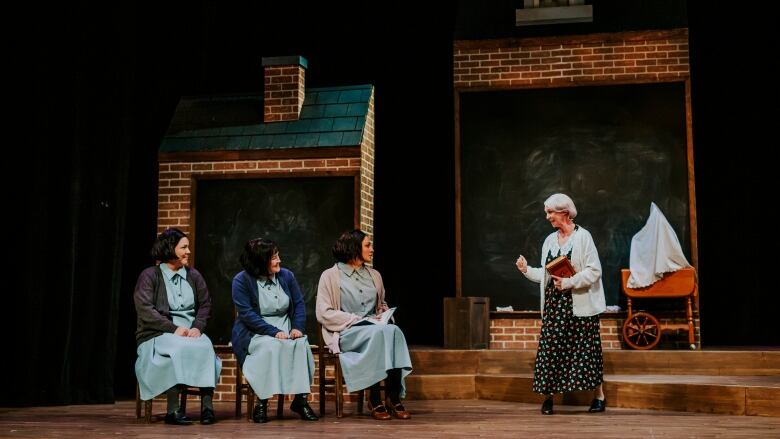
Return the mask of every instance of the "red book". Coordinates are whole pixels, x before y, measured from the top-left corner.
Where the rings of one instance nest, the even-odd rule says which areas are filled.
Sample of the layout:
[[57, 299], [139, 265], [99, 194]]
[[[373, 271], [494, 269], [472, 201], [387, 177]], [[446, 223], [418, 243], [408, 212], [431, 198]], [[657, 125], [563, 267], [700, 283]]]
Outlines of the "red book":
[[570, 261], [566, 255], [561, 255], [551, 261], [545, 265], [546, 270], [552, 275], [565, 278], [571, 277], [576, 273]]

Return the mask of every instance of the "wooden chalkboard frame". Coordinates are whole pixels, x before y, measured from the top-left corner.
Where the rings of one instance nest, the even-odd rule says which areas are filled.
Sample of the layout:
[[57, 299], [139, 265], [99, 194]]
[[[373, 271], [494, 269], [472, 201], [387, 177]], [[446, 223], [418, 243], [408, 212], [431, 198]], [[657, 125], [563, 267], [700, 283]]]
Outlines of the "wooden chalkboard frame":
[[[688, 185], [689, 211], [691, 252], [692, 264], [698, 271], [698, 255], [694, 165], [692, 129], [691, 86], [689, 77], [652, 80], [633, 80], [573, 81], [567, 84], [537, 84], [517, 86], [469, 87], [456, 87], [454, 91], [454, 147], [455, 219], [455, 251], [456, 297], [463, 297], [462, 285], [463, 261], [462, 249], [461, 166], [461, 94], [466, 93], [527, 90], [531, 89], [588, 86], [600, 86], [657, 83], [684, 82], [686, 149]], [[699, 294], [696, 294], [696, 308], [698, 309]]]
[[190, 259], [190, 265], [195, 266], [197, 250], [196, 235], [197, 190], [198, 182], [202, 180], [252, 179], [306, 178], [331, 177], [353, 177], [354, 197], [354, 212], [353, 216], [354, 227], [358, 229], [360, 222], [360, 174], [359, 170], [340, 171], [310, 171], [302, 170], [300, 171], [249, 173], [200, 174], [193, 175], [190, 184], [190, 192], [191, 196], [190, 209], [190, 231], [189, 236], [191, 252]]

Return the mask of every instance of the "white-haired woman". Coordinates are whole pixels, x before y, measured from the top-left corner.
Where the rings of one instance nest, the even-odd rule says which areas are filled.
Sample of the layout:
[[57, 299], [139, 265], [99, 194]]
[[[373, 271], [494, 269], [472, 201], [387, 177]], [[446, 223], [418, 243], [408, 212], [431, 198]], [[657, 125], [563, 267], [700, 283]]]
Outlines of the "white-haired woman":
[[[606, 310], [605, 299], [601, 279], [601, 266], [596, 247], [590, 233], [572, 221], [578, 215], [575, 205], [568, 195], [558, 193], [551, 196], [544, 202], [546, 218], [557, 231], [550, 234], [543, 243], [541, 257], [541, 267], [530, 267], [522, 255], [516, 260], [516, 266], [529, 280], [540, 283], [542, 319], [542, 324], [534, 370], [533, 391], [546, 395], [541, 411], [548, 416], [553, 413], [553, 394], [594, 389], [594, 397], [588, 412], [604, 412], [606, 403], [603, 388], [603, 361], [600, 334], [600, 324], [598, 315]], [[573, 276], [564, 278], [548, 274], [544, 267], [551, 260], [562, 255], [567, 255], [576, 272]]]

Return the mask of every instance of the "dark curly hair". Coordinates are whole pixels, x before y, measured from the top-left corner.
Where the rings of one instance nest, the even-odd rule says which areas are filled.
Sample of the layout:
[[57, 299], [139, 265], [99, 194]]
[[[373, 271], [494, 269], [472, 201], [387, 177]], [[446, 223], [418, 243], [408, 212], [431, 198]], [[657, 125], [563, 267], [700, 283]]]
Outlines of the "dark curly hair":
[[174, 228], [168, 228], [158, 235], [150, 251], [150, 255], [155, 261], [166, 262], [178, 259], [175, 249], [181, 239], [188, 237], [185, 233], [178, 229]]
[[362, 261], [362, 243], [367, 234], [359, 229], [354, 229], [354, 230], [344, 232], [337, 240], [332, 249], [332, 253], [337, 261], [344, 263], [354, 260]]
[[240, 256], [239, 261], [244, 270], [255, 278], [262, 276], [269, 276], [270, 274], [268, 270], [269, 264], [275, 254], [279, 251], [276, 243], [270, 239], [262, 238], [257, 238], [248, 241], [245, 245], [244, 250]]

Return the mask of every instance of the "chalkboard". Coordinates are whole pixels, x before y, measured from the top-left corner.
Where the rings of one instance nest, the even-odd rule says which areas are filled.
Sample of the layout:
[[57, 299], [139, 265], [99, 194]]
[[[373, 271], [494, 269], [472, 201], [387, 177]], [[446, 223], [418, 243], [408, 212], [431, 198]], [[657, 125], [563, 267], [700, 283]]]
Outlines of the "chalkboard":
[[203, 274], [212, 296], [213, 310], [206, 332], [215, 344], [229, 343], [234, 318], [231, 291], [232, 278], [242, 269], [239, 258], [245, 244], [250, 239], [261, 237], [272, 239], [278, 244], [283, 266], [293, 271], [305, 297], [307, 308], [307, 331], [311, 343], [316, 343], [316, 319], [314, 309], [314, 301], [320, 274], [335, 263], [330, 249], [342, 231], [354, 228], [355, 208], [355, 176], [341, 177], [269, 178], [237, 179], [201, 179], [196, 182], [196, 201], [194, 252], [196, 268]]
[[525, 279], [514, 266], [517, 256], [523, 254], [533, 266], [540, 266], [541, 247], [546, 236], [554, 230], [544, 216], [543, 202], [551, 193], [562, 192], [571, 196], [579, 212], [575, 222], [590, 231], [597, 246], [603, 269], [603, 281], [608, 305], [625, 303], [620, 288], [620, 269], [629, 267], [630, 239], [646, 222], [652, 201], [657, 204], [677, 233], [689, 262], [691, 249], [689, 215], [685, 100], [684, 83], [669, 83], [579, 87], [460, 93], [462, 296], [490, 296], [492, 307], [512, 305], [515, 310], [539, 310], [539, 285]]

